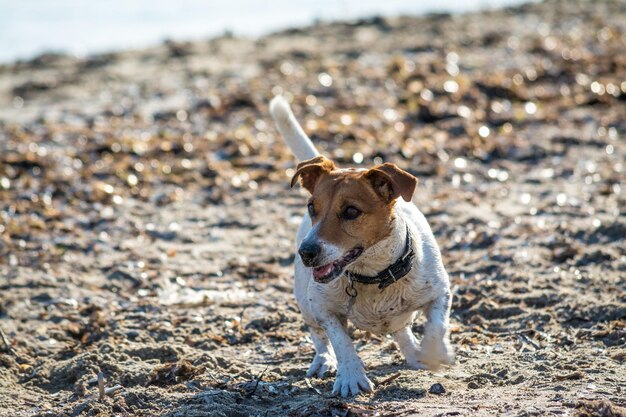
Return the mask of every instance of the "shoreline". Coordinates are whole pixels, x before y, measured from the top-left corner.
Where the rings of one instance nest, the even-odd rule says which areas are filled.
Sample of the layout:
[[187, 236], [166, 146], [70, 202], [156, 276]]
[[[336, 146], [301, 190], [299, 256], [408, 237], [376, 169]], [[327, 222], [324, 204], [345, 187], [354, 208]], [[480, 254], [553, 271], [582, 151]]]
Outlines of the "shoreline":
[[[308, 44], [303, 50], [319, 48], [320, 44], [314, 39], [305, 39], [319, 35], [329, 40], [334, 36], [342, 38], [342, 28], [363, 28], [363, 32], [374, 32], [397, 25], [405, 28], [409, 25], [431, 25], [430, 21], [451, 20], [502, 14], [513, 13], [537, 3], [527, 3], [500, 9], [457, 14], [443, 13], [415, 16], [403, 16], [388, 18], [376, 16], [345, 21], [338, 21], [288, 29], [257, 37], [218, 36], [203, 40], [187, 41], [167, 40], [160, 44], [145, 48], [120, 50], [79, 57], [68, 54], [45, 53], [28, 60], [20, 60], [0, 66], [0, 122], [21, 121], [44, 116], [40, 105], [29, 108], [28, 94], [36, 97], [38, 91], [55, 90], [65, 92], [75, 85], [80, 88], [84, 78], [107, 76], [106, 72], [120, 70], [119, 76], [126, 78], [126, 82], [145, 82], [139, 74], [142, 67], [148, 66], [151, 71], [161, 71], [160, 66], [167, 64], [179, 65], [179, 61], [192, 60], [196, 70], [201, 70], [216, 75], [233, 70], [242, 64], [249, 71], [260, 71], [258, 63], [265, 59], [263, 54], [275, 55], [284, 52], [265, 45], [277, 41], [287, 53], [298, 52], [293, 42], [303, 37]], [[45, 104], [55, 104], [59, 111], [74, 111], [61, 106], [65, 100], [70, 106], [81, 99], [80, 92], [70, 92], [69, 97], [54, 97], [59, 102]], [[356, 50], [366, 50], [368, 46], [377, 44], [371, 37], [377, 35], [364, 35], [363, 42], [353, 38], [351, 47]], [[106, 110], [106, 103], [90, 94], [88, 99], [79, 104], [79, 108], [97, 103], [100, 111]], [[328, 53], [341, 53], [341, 48], [331, 41]], [[251, 58], [246, 54], [258, 47], [263, 50]], [[426, 40], [421, 48], [430, 49]], [[236, 53], [236, 48], [242, 49], [247, 53]]]
[[[433, 13], [464, 13], [499, 8], [512, 5], [503, 3], [521, 4], [523, 0], [492, 0], [478, 4], [456, 0], [448, 0], [437, 6], [431, 6], [415, 4], [410, 5], [398, 0], [382, 4], [371, 1], [346, 0], [339, 5], [329, 1], [313, 5], [298, 1], [287, 7], [279, 2], [267, 2], [261, 9], [252, 2], [238, 2], [234, 9], [229, 3], [219, 2], [209, 5], [198, 2], [188, 2], [184, 11], [163, 2], [153, 2], [147, 10], [140, 7], [118, 8], [114, 16], [109, 15], [108, 6], [91, 5], [88, 12], [79, 3], [70, 8], [62, 1], [57, 3], [53, 9], [42, 4], [35, 11], [26, 6], [14, 5], [6, 10], [5, 20], [0, 15], [0, 26], [5, 26], [6, 33], [10, 33], [13, 44], [0, 44], [0, 63], [25, 62], [43, 54], [59, 54], [73, 56], [84, 59], [95, 55], [117, 53], [123, 50], [138, 50], [152, 47], [168, 40], [179, 42], [202, 41], [225, 34], [233, 34], [237, 37], [256, 38], [292, 28], [300, 28], [322, 23], [375, 18], [373, 17], [421, 16]], [[40, 25], [48, 28], [47, 38], [38, 40], [48, 45], [35, 51], [23, 38], [34, 40], [41, 31]], [[20, 48], [31, 51], [28, 56], [21, 54], [10, 59], [6, 55], [7, 49]], [[122, 32], [108, 29], [118, 27], [122, 22], [133, 25]], [[79, 31], [83, 27], [79, 43], [71, 34]], [[220, 13], [221, 19], [211, 18], [215, 13]], [[24, 33], [25, 26], [29, 28], [28, 33]], [[107, 33], [105, 37], [99, 35]], [[19, 21], [20, 25], [13, 24]]]

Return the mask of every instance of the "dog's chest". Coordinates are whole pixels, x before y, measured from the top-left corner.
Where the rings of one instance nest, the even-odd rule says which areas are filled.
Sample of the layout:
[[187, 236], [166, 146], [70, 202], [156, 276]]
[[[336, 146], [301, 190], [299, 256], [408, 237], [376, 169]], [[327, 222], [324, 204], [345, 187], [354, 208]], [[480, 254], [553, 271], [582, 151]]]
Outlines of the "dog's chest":
[[426, 304], [425, 297], [420, 297], [408, 282], [402, 283], [398, 282], [387, 287], [383, 292], [374, 285], [365, 286], [361, 285], [356, 285], [357, 295], [351, 303], [349, 296], [345, 301], [345, 310], [348, 318], [357, 328], [377, 334], [388, 334], [399, 330], [412, 322], [416, 311]]
[[404, 306], [386, 302], [382, 303], [373, 303], [362, 298], [357, 297], [351, 309], [348, 313], [348, 318], [357, 328], [377, 334], [388, 334], [399, 330], [411, 322], [415, 311]]

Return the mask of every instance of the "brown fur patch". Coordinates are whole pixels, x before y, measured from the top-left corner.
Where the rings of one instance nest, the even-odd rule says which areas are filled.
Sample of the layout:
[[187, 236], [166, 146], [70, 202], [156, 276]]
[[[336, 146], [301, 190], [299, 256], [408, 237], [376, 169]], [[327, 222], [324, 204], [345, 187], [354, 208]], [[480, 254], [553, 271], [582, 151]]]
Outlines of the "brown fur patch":
[[[373, 187], [367, 176], [368, 171], [346, 170], [337, 170], [321, 176], [312, 194], [311, 201], [314, 207], [315, 215], [312, 219], [313, 224], [319, 224], [319, 237], [347, 251], [358, 246], [366, 249], [390, 235], [394, 212], [395, 199], [388, 200], [380, 195]], [[349, 206], [355, 207], [363, 213], [354, 220], [343, 219], [340, 214]]]
[[397, 199], [400, 195], [405, 201], [410, 202], [418, 181], [415, 177], [399, 168], [395, 164], [389, 163], [375, 166], [364, 175], [370, 182], [375, 190], [383, 197], [388, 200]]
[[302, 186], [312, 193], [313, 192], [318, 181], [322, 176], [335, 170], [335, 166], [333, 162], [323, 156], [319, 156], [302, 162], [297, 165], [296, 171], [291, 180], [291, 188], [295, 185], [296, 182], [300, 177]]
[[[299, 163], [291, 183], [292, 187], [300, 177], [303, 186], [312, 194], [311, 201], [314, 209], [312, 219], [314, 225], [319, 224], [318, 237], [347, 251], [356, 247], [368, 248], [385, 238], [391, 233], [396, 198], [401, 197], [407, 201], [410, 201], [417, 183], [417, 178], [390, 163], [378, 165], [369, 170], [360, 170], [352, 169], [336, 170], [333, 162], [322, 156]], [[363, 213], [353, 220], [342, 218], [341, 213], [350, 205]]]

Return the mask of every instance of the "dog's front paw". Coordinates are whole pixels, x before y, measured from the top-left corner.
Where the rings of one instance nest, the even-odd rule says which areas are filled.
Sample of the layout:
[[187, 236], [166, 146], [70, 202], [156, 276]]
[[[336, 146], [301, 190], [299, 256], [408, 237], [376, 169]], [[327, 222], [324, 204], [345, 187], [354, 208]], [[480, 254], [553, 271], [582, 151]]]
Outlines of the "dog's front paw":
[[425, 370], [429, 369], [428, 366], [421, 362], [419, 358], [419, 354], [415, 357], [407, 357], [406, 360], [407, 367], [414, 370]]
[[373, 384], [367, 377], [363, 368], [357, 369], [348, 369], [339, 370], [338, 375], [334, 384], [333, 391], [335, 395], [339, 394], [343, 397], [353, 396], [358, 394], [362, 391], [367, 392], [372, 392], [374, 388]]
[[336, 372], [337, 368], [337, 361], [335, 357], [329, 353], [325, 353], [323, 354], [317, 354], [313, 360], [307, 372], [307, 377], [317, 376], [321, 378], [329, 374]]
[[419, 362], [428, 369], [432, 371], [437, 371], [441, 365], [450, 365], [454, 363], [454, 354], [448, 343], [442, 340], [436, 340], [425, 338], [422, 342], [421, 347], [421, 351], [419, 355]]

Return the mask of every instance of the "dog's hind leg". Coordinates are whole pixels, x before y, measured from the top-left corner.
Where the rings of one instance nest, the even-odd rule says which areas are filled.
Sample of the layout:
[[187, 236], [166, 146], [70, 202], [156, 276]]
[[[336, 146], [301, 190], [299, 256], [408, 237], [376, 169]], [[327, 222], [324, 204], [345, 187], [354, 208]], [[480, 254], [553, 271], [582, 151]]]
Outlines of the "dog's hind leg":
[[316, 353], [314, 358], [307, 372], [307, 377], [317, 376], [322, 377], [335, 372], [337, 368], [337, 361], [332, 346], [331, 346], [327, 337], [322, 329], [313, 327], [311, 325], [310, 330]]

